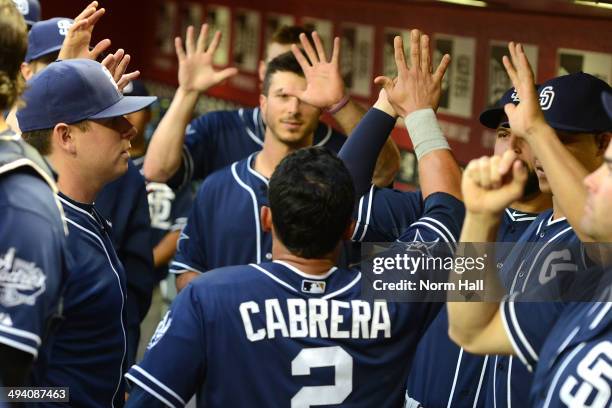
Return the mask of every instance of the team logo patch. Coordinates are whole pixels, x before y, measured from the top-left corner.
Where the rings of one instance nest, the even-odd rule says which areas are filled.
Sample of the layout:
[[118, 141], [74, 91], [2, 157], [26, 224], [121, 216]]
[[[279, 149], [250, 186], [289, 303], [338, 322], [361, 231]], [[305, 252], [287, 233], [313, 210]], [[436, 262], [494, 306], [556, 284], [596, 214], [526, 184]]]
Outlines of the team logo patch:
[[316, 294], [321, 294], [325, 293], [326, 286], [326, 282], [324, 281], [302, 280], [302, 284], [301, 291], [305, 293]]
[[16, 248], [10, 248], [0, 259], [0, 304], [6, 307], [14, 307], [22, 304], [29, 305], [34, 305], [37, 297], [45, 291], [46, 287], [46, 277], [42, 270], [33, 262], [26, 261], [15, 256]]
[[550, 109], [552, 105], [555, 95], [555, 93], [552, 86], [547, 86], [543, 88], [542, 89], [539, 95], [539, 102], [542, 110], [544, 111]]
[[62, 19], [57, 22], [57, 24], [58, 30], [60, 35], [65, 36], [66, 36], [70, 28], [73, 24], [72, 20], [66, 19]]
[[170, 311], [168, 311], [164, 317], [160, 322], [157, 327], [155, 332], [152, 337], [146, 349], [152, 349], [163, 337], [171, 325], [172, 319], [170, 316]]
[[25, 15], [29, 13], [29, 4], [27, 0], [13, 0], [14, 3], [19, 12], [23, 15]]

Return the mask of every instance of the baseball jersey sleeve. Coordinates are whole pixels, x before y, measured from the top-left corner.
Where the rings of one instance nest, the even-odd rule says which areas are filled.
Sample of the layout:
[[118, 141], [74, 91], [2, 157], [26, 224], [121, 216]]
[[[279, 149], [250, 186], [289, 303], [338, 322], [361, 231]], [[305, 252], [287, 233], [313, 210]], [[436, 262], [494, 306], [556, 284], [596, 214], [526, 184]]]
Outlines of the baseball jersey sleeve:
[[139, 407], [143, 406], [152, 407], [158, 406], [183, 407], [205, 378], [205, 356], [206, 344], [202, 302], [196, 294], [195, 285], [190, 285], [178, 295], [169, 311], [159, 324], [156, 331], [150, 341], [142, 362], [132, 367], [125, 376], [130, 381], [135, 385], [127, 404], [128, 407]]
[[507, 336], [511, 343], [516, 354], [530, 372], [533, 372], [534, 367], [538, 361], [541, 348], [552, 328], [555, 324], [564, 306], [564, 303], [558, 302], [543, 302], [521, 301], [522, 294], [518, 292], [505, 298], [500, 304], [500, 311], [504, 328]]
[[205, 219], [207, 212], [206, 182], [205, 181], [199, 190], [188, 217], [187, 222], [180, 235], [177, 245], [177, 249], [174, 260], [170, 264], [169, 273], [179, 274], [190, 270], [196, 272], [202, 273], [209, 269], [207, 266], [205, 248], [203, 240], [203, 235], [205, 232]]
[[56, 310], [58, 298], [57, 289], [61, 284], [65, 262], [61, 232], [44, 218], [29, 210], [19, 208], [3, 207], [0, 222], [0, 293], [0, 342], [8, 346], [36, 356], [47, 326], [47, 320]]
[[421, 216], [414, 222], [410, 226], [406, 231], [399, 236], [398, 240], [404, 242], [420, 241], [423, 242], [445, 242], [455, 245], [459, 238], [465, 214], [465, 208], [462, 201], [446, 193], [439, 192], [431, 194], [426, 198]]
[[359, 201], [354, 216], [356, 223], [354, 234], [351, 239], [357, 242], [392, 242], [396, 240], [421, 216], [424, 207], [421, 192], [403, 192], [396, 190], [372, 186], [368, 192]]
[[187, 186], [176, 192], [176, 197], [172, 205], [172, 224], [170, 228], [171, 231], [178, 231], [182, 230], [185, 226], [187, 222], [188, 216], [191, 209], [193, 200], [192, 193], [191, 189]]

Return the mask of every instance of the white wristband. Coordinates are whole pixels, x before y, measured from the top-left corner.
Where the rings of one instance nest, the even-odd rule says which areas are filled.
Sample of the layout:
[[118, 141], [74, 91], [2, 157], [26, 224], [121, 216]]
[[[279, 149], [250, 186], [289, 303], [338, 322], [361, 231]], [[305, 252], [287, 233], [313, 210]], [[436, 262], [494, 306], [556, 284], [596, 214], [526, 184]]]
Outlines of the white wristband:
[[445, 149], [450, 150], [450, 147], [440, 127], [433, 109], [429, 108], [416, 111], [407, 116], [404, 120], [407, 129], [411, 138], [418, 161], [424, 156], [432, 151], [436, 150]]

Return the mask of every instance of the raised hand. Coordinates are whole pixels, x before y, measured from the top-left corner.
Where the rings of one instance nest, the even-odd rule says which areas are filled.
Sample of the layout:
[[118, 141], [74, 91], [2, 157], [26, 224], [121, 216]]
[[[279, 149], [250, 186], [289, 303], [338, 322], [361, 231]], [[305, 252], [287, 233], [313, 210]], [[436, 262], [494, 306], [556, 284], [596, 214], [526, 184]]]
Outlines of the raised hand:
[[472, 160], [464, 171], [462, 179], [462, 193], [467, 212], [488, 215], [498, 215], [513, 202], [521, 198], [528, 175], [527, 168], [517, 157], [516, 153], [512, 150], [508, 150], [501, 156], [484, 156], [479, 159]]
[[238, 72], [237, 68], [228, 68], [218, 71], [213, 68], [213, 56], [219, 45], [221, 38], [221, 32], [217, 31], [207, 49], [206, 47], [206, 41], [208, 33], [208, 24], [203, 24], [196, 42], [194, 39], [194, 27], [190, 25], [187, 29], [184, 48], [180, 37], [175, 37], [175, 47], [179, 65], [178, 75], [179, 87], [187, 91], [203, 92], [212, 87], [224, 81]]
[[70, 28], [67, 33], [59, 53], [58, 59], [63, 60], [67, 59], [84, 58], [95, 60], [110, 46], [111, 42], [109, 39], [104, 39], [97, 44], [90, 51], [90, 44], [93, 30], [96, 24], [105, 12], [104, 8], [98, 9], [98, 1], [93, 1], [75, 18], [74, 23]]
[[434, 73], [432, 70], [429, 37], [421, 34], [420, 30], [411, 30], [411, 36], [410, 69], [406, 63], [402, 38], [398, 35], [394, 39], [394, 53], [398, 76], [395, 81], [383, 75], [375, 78], [375, 83], [383, 86], [387, 94], [389, 101], [400, 116], [405, 117], [416, 110], [430, 108], [437, 110], [441, 93], [441, 82], [450, 62], [450, 56], [446, 53]]
[[108, 69], [116, 83], [120, 91], [124, 89], [130, 81], [135, 79], [140, 75], [140, 71], [134, 71], [126, 74], [125, 72], [129, 63], [131, 58], [129, 54], [125, 54], [124, 49], [118, 49], [114, 54], [110, 54], [100, 63]]
[[331, 59], [328, 60], [321, 40], [316, 31], [312, 33], [312, 38], [315, 46], [314, 50], [305, 33], [300, 34], [300, 40], [303, 48], [303, 52], [294, 43], [291, 47], [293, 54], [303, 70], [307, 83], [306, 89], [293, 95], [302, 101], [322, 109], [330, 107], [342, 100], [345, 95], [345, 89], [339, 66], [340, 40], [337, 36], [334, 41]]
[[545, 119], [539, 103], [539, 99], [534, 86], [534, 75], [529, 62], [521, 44], [519, 43], [510, 42], [508, 46], [510, 54], [510, 59], [506, 56], [503, 57], [503, 63], [521, 102], [517, 105], [511, 104], [507, 104], [504, 108], [509, 120], [513, 133], [520, 137], [527, 138], [543, 128], [548, 126]]

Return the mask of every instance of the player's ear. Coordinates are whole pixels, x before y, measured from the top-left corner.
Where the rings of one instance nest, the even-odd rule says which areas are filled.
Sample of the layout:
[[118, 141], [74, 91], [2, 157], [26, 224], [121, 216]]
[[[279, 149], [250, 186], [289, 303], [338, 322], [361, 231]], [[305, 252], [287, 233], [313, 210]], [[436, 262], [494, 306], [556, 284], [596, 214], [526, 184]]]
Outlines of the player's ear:
[[262, 206], [260, 212], [260, 216], [261, 220], [262, 230], [266, 232], [270, 232], [272, 229], [272, 214], [270, 208], [266, 206]]
[[52, 136], [59, 149], [71, 155], [76, 155], [76, 146], [74, 136], [72, 129], [68, 124], [64, 123], [57, 123], [53, 129]]
[[355, 229], [356, 225], [356, 224], [355, 220], [351, 219], [351, 220], [347, 226], [343, 234], [342, 239], [346, 241], [350, 241]]
[[34, 73], [30, 64], [25, 62], [23, 62], [20, 67], [20, 70], [22, 75], [26, 81], [30, 79], [33, 75]]
[[266, 65], [265, 61], [261, 60], [259, 62], [258, 73], [260, 82], [262, 85], [264, 80], [266, 69]]
[[596, 136], [597, 138], [596, 142], [598, 147], [598, 152], [597, 150], [598, 155], [604, 155], [607, 148], [610, 143], [610, 140], [612, 136], [612, 132], [604, 132]]
[[259, 102], [260, 108], [262, 112], [262, 117], [266, 118], [267, 106], [267, 99], [266, 95], [260, 94], [259, 98]]

